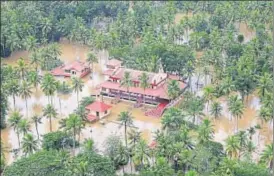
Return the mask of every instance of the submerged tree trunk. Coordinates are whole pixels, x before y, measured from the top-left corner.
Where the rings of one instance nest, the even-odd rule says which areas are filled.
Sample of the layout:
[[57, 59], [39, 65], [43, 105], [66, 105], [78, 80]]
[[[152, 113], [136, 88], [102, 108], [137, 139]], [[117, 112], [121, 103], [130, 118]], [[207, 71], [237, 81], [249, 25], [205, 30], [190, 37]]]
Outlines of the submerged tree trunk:
[[38, 139], [39, 141], [39, 134], [38, 129], [38, 125], [39, 124], [35, 123], [35, 126], [37, 134]]
[[126, 147], [127, 149], [127, 136], [126, 131], [127, 133], [127, 126], [125, 122], [124, 130], [125, 134], [125, 139]]
[[60, 96], [59, 98], [59, 102], [60, 114], [62, 113], [61, 102]]
[[73, 139], [74, 137], [73, 146], [73, 156], [75, 156], [75, 147], [76, 143], [75, 145], [76, 139], [76, 135], [75, 128], [73, 128]]
[[25, 97], [26, 105], [26, 115], [28, 119], [28, 108], [27, 99]]
[[49, 118], [50, 122], [50, 132], [52, 132], [52, 121], [51, 117]]
[[13, 99], [14, 109], [15, 111], [15, 95], [13, 95]]
[[17, 135], [19, 147], [20, 149], [20, 135], [18, 131], [17, 132], [16, 131]]

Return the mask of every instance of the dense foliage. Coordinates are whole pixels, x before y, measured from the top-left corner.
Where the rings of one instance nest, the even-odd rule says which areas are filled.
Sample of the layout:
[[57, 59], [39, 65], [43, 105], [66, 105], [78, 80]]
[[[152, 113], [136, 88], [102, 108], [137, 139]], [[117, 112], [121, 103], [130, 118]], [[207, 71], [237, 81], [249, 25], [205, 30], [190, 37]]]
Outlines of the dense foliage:
[[[94, 175], [103, 176], [115, 175], [115, 170], [121, 169], [125, 174], [133, 173], [146, 176], [187, 175], [216, 176], [268, 176], [273, 170], [273, 144], [266, 145], [259, 157], [259, 162], [255, 162], [254, 155], [256, 147], [254, 141], [255, 134], [259, 135], [261, 126], [272, 122], [273, 92], [271, 60], [273, 47], [270, 33], [273, 29], [271, 22], [271, 2], [257, 1], [248, 2], [242, 1], [229, 2], [221, 1], [201, 1], [197, 2], [175, 1], [162, 2], [150, 1], [118, 2], [94, 1], [60, 2], [43, 1], [39, 2], [1, 2], [1, 56], [5, 57], [18, 50], [28, 50], [30, 54], [30, 68], [23, 59], [19, 59], [15, 68], [1, 65], [1, 128], [3, 127], [8, 110], [14, 108], [8, 119], [8, 124], [16, 134], [20, 150], [22, 145], [22, 156], [12, 164], [4, 168], [4, 175]], [[67, 37], [70, 41], [86, 44], [98, 51], [108, 51], [110, 55], [123, 61], [126, 67], [153, 72], [163, 71], [178, 76], [178, 81], [183, 81], [188, 84], [189, 90], [184, 93], [184, 98], [177, 108], [168, 108], [161, 119], [162, 129], [155, 132], [154, 145], [149, 145], [140, 135], [138, 131], [130, 130], [134, 118], [129, 111], [121, 112], [117, 117], [123, 128], [125, 143], [116, 136], [109, 136], [105, 143], [104, 156], [98, 154], [91, 140], [85, 141], [83, 147], [80, 141], [86, 118], [85, 106], [95, 100], [88, 96], [79, 101], [79, 95], [84, 85], [81, 79], [73, 78], [71, 85], [59, 82], [48, 73], [41, 79], [38, 74], [38, 68], [49, 70], [62, 64], [59, 58], [61, 51], [57, 42], [62, 37]], [[42, 141], [42, 149], [39, 149], [37, 139], [30, 134], [30, 125], [15, 108], [17, 95], [24, 99], [28, 110], [28, 100], [33, 92], [32, 88], [39, 86], [48, 98], [48, 105], [43, 108], [43, 117], [48, 118], [50, 122], [50, 131], [52, 131], [52, 119], [57, 117], [60, 112], [54, 108], [52, 99], [57, 94], [76, 93], [78, 106], [74, 113], [60, 119], [60, 131], [44, 134]], [[235, 126], [235, 132], [222, 143], [215, 142], [213, 121], [223, 116], [223, 107], [219, 97], [225, 99], [226, 105]], [[256, 114], [262, 123], [240, 131], [238, 122], [243, 116], [249, 96], [254, 93], [258, 93], [260, 104]], [[177, 81], [170, 81], [167, 89], [170, 99], [176, 99], [180, 93]], [[127, 72], [120, 84], [129, 91], [131, 74]], [[88, 61], [91, 65], [99, 60], [91, 52]], [[142, 88], [146, 90], [146, 75], [141, 75]], [[177, 12], [185, 15], [179, 20], [175, 22]], [[34, 119], [39, 140], [38, 128], [39, 117]], [[241, 30], [242, 25], [246, 26], [250, 35]], [[10, 95], [13, 100], [13, 106], [6, 101]], [[1, 171], [3, 168], [3, 158], [1, 158]], [[124, 168], [129, 165], [130, 171]], [[59, 97], [60, 110], [62, 104]]]

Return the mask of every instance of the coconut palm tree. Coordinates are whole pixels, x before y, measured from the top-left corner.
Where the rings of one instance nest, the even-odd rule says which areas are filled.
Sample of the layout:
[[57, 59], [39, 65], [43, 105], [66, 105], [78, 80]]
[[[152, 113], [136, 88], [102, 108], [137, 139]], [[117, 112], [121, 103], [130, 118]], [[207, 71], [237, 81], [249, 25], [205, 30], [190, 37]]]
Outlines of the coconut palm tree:
[[42, 117], [37, 116], [39, 115], [36, 115], [32, 116], [31, 120], [32, 118], [32, 123], [34, 123], [37, 135], [39, 141], [39, 139], [38, 125], [39, 124], [43, 123], [41, 122], [42, 118]]
[[133, 120], [132, 120], [133, 118], [129, 112], [128, 111], [124, 111], [120, 113], [119, 116], [118, 120], [121, 122], [121, 126], [124, 126], [124, 130], [125, 140], [126, 147], [128, 146], [127, 141], [127, 130], [128, 126], [132, 126], [133, 124]]
[[34, 139], [33, 135], [29, 133], [28, 133], [26, 134], [25, 134], [22, 141], [22, 145], [23, 153], [26, 155], [33, 154], [37, 149], [38, 151], [38, 140]]
[[271, 169], [274, 169], [272, 168], [274, 160], [273, 159], [273, 144], [270, 144], [266, 146], [266, 147], [261, 154], [260, 162], [265, 164], [266, 165]]
[[173, 100], [174, 99], [178, 97], [180, 93], [180, 89], [178, 81], [174, 80], [171, 80], [168, 84], [168, 94], [169, 98]]
[[[52, 99], [53, 96], [57, 89], [57, 85], [55, 80], [53, 76], [51, 74], [47, 73], [47, 75], [46, 73], [42, 80], [41, 86], [42, 90], [45, 94], [47, 97], [48, 95], [48, 100], [51, 105], [53, 104]], [[51, 102], [50, 99], [50, 95], [51, 97]]]
[[44, 108], [43, 109], [43, 116], [46, 116], [50, 121], [50, 132], [52, 132], [52, 118], [56, 118], [58, 114], [57, 113], [55, 108], [50, 104], [49, 104]]
[[87, 63], [88, 61], [89, 65], [91, 65], [92, 74], [94, 70], [94, 63], [97, 63], [98, 62], [98, 58], [91, 52], [90, 51], [87, 55]]
[[120, 84], [121, 87], [125, 87], [127, 90], [128, 95], [128, 99], [130, 100], [130, 96], [129, 89], [132, 85], [132, 80], [130, 72], [126, 71], [125, 72]]
[[134, 149], [134, 154], [135, 154], [133, 158], [134, 163], [138, 165], [141, 164], [141, 168], [143, 168], [145, 163], [146, 164], [147, 164], [149, 160], [149, 149], [146, 143], [142, 138], [137, 144], [135, 150]]
[[252, 154], [255, 152], [256, 148], [256, 147], [252, 141], [248, 141], [244, 150], [243, 156], [248, 159], [251, 160], [252, 160]]
[[35, 71], [38, 72], [38, 67], [41, 62], [39, 53], [37, 52], [40, 50], [35, 50], [37, 51], [33, 51], [30, 56], [30, 63], [35, 65]]
[[28, 131], [29, 133], [30, 129], [30, 124], [28, 120], [26, 119], [21, 119], [18, 125], [18, 129], [20, 133], [23, 133], [23, 135], [27, 134]]
[[19, 88], [19, 93], [22, 98], [25, 99], [26, 105], [26, 109], [27, 115], [28, 117], [28, 108], [27, 99], [31, 97], [32, 92], [31, 89], [31, 85], [27, 82], [25, 81], [24, 80]]
[[80, 78], [76, 77], [73, 77], [72, 80], [72, 88], [77, 94], [77, 98], [78, 106], [79, 108], [79, 92], [83, 92], [82, 91], [84, 85], [83, 82]]
[[209, 141], [213, 139], [214, 135], [214, 132], [213, 125], [212, 125], [210, 120], [206, 119], [204, 119], [202, 123], [198, 128], [198, 139], [199, 143], [203, 144], [204, 143]]
[[226, 146], [225, 144], [226, 148], [225, 146], [226, 149], [226, 152], [230, 158], [238, 158], [239, 156], [239, 151], [241, 147], [240, 146], [240, 141], [238, 136], [232, 135], [234, 136], [230, 136], [225, 140]]
[[14, 132], [16, 132], [18, 140], [19, 148], [20, 146], [20, 134], [18, 129], [19, 129], [18, 127], [21, 120], [23, 116], [17, 111], [13, 111], [8, 119], [9, 126], [13, 128]]
[[23, 58], [19, 58], [19, 60], [17, 62], [18, 67], [18, 71], [19, 71], [21, 79], [24, 80], [26, 71], [26, 66], [25, 62]]
[[213, 102], [212, 106], [211, 107], [210, 114], [216, 119], [220, 117], [221, 115], [222, 109], [223, 109], [220, 103], [218, 102]]
[[165, 129], [167, 133], [169, 131], [174, 131], [179, 129], [181, 125], [184, 121], [184, 115], [179, 109], [175, 108], [169, 108], [164, 114], [162, 120], [161, 118], [161, 123], [163, 127], [164, 131]]
[[131, 129], [128, 133], [129, 145], [132, 147], [130, 148], [135, 148], [136, 144], [136, 143], [140, 141], [141, 137], [140, 134], [141, 136], [141, 132], [133, 129]]
[[213, 97], [214, 88], [211, 86], [207, 86], [203, 88], [203, 97], [206, 103], [207, 103], [206, 108], [208, 113], [209, 104]]
[[19, 84], [18, 80], [12, 79], [8, 82], [7, 87], [7, 88], [9, 92], [12, 96], [13, 98], [13, 102], [14, 108], [15, 110], [15, 96], [18, 96], [19, 94], [20, 89], [19, 88]]
[[85, 139], [85, 141], [83, 143], [84, 151], [93, 151], [94, 149], [94, 142], [91, 138], [89, 139]]
[[76, 137], [76, 133], [79, 128], [80, 130], [80, 128], [83, 124], [82, 120], [78, 115], [74, 114], [70, 114], [68, 118], [66, 120], [66, 125], [65, 129], [68, 131], [71, 131], [73, 135], [73, 152], [75, 155], [75, 151]]
[[238, 130], [238, 119], [241, 118], [242, 114], [243, 116], [244, 107], [243, 102], [239, 99], [235, 100], [237, 101], [233, 101], [230, 105], [229, 103], [229, 108], [228, 108], [230, 112], [231, 112], [233, 117], [236, 117], [236, 133]]
[[273, 88], [272, 83], [272, 81], [271, 74], [270, 74], [266, 72], [261, 76], [259, 76], [258, 83], [259, 95], [263, 97], [265, 96], [265, 92], [268, 91], [272, 90], [270, 89]]
[[117, 154], [114, 159], [115, 161], [116, 162], [120, 164], [118, 165], [122, 165], [123, 174], [125, 173], [124, 169], [124, 165], [126, 165], [128, 163], [129, 159], [129, 153], [126, 147], [123, 146], [121, 142], [120, 141], [118, 149]]
[[29, 71], [28, 78], [29, 79], [27, 79], [32, 86], [36, 88], [36, 92], [37, 90], [37, 88], [41, 81], [41, 80], [37, 72], [31, 71], [30, 73]]
[[144, 72], [143, 72], [139, 78], [140, 83], [140, 87], [143, 88], [144, 92], [144, 104], [145, 102], [145, 90], [149, 87], [149, 83], [148, 82], [149, 78], [147, 74]]

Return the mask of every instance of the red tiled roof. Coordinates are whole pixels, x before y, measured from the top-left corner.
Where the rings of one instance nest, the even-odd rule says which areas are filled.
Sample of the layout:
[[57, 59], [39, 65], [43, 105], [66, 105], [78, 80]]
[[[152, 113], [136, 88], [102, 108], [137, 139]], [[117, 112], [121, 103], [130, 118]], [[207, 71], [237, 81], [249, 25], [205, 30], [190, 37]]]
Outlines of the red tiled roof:
[[111, 108], [113, 106], [108, 105], [102, 102], [96, 101], [91, 104], [87, 106], [86, 105], [86, 109], [90, 110], [91, 111], [103, 112]]
[[[167, 88], [168, 83], [166, 82], [162, 85], [161, 85], [155, 89], [150, 89], [152, 88], [146, 89], [144, 92], [144, 89], [140, 87], [131, 87], [129, 88], [129, 92], [133, 93], [142, 94], [150, 96], [158, 97], [160, 98], [169, 99], [168, 95]], [[124, 87], [121, 87], [119, 83], [116, 83], [107, 81], [103, 83], [99, 86], [101, 87], [109, 89], [113, 89], [126, 92], [128, 90]], [[182, 90], [185, 86], [185, 84], [181, 82], [179, 82], [179, 85]]]
[[70, 70], [73, 69], [77, 71], [81, 71], [86, 68], [88, 68], [88, 64], [87, 66], [86, 63], [79, 61], [75, 61], [67, 65], [62, 69], [66, 70]]
[[117, 66], [121, 66], [122, 62], [122, 61], [116, 59], [112, 59], [110, 60], [105, 64], [107, 65], [115, 67]]
[[114, 70], [109, 69], [105, 71], [104, 70], [103, 75], [108, 75], [108, 76], [112, 75], [113, 71]]
[[97, 117], [93, 115], [89, 114], [88, 115], [87, 117], [88, 121], [92, 122], [97, 120]]
[[[155, 80], [159, 81], [157, 82], [155, 82], [157, 84], [163, 80], [167, 78], [167, 74], [165, 73], [156, 73], [142, 71], [136, 70], [121, 67], [113, 71], [113, 73], [111, 73], [111, 77], [121, 79], [123, 78], [125, 72], [130, 72], [132, 79], [132, 81], [139, 82], [139, 78], [143, 72], [145, 72], [148, 76], [148, 81], [150, 84], [154, 84], [154, 79]], [[163, 79], [160, 79], [161, 78]]]
[[70, 76], [70, 74], [65, 72], [63, 68], [64, 68], [64, 66], [60, 66], [56, 68], [51, 71], [51, 75], [52, 74], [55, 76]]

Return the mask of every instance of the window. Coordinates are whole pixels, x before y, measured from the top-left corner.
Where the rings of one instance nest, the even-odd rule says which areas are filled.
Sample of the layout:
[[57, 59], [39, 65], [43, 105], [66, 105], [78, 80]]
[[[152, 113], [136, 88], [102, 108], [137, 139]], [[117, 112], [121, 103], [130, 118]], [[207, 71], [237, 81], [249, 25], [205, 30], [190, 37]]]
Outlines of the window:
[[99, 112], [96, 112], [96, 116], [99, 117]]
[[107, 110], [103, 113], [107, 114]]

